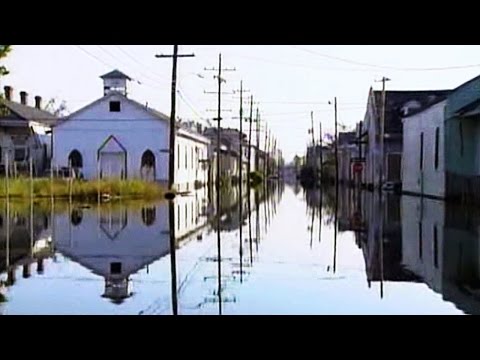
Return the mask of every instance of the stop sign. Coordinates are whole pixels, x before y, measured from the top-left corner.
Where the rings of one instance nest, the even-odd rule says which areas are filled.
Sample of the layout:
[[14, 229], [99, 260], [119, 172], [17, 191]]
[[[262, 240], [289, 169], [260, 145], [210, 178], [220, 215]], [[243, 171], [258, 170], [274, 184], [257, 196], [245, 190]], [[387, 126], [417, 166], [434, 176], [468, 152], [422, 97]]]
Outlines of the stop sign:
[[353, 167], [353, 171], [356, 173], [361, 173], [363, 170], [363, 164], [361, 163], [354, 163]]

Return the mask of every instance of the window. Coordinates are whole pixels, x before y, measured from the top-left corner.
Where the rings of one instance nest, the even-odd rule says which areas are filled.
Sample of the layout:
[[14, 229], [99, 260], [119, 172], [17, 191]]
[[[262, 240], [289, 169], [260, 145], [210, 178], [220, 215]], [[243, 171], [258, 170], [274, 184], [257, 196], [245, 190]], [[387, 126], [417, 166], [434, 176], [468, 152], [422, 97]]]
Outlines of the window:
[[439, 149], [440, 133], [440, 129], [438, 128], [436, 129], [435, 138], [435, 162], [434, 167], [435, 165], [435, 170], [438, 170], [439, 164]]
[[83, 159], [81, 153], [77, 150], [73, 150], [70, 154], [68, 160], [69, 158], [69, 166], [70, 166], [75, 169], [78, 169], [83, 168]]
[[26, 148], [22, 147], [16, 147], [14, 153], [14, 159], [16, 162], [20, 162], [25, 161], [27, 157], [27, 153]]
[[121, 112], [121, 102], [119, 101], [111, 101], [109, 105], [110, 105], [110, 112]]
[[112, 275], [120, 275], [122, 272], [122, 263], [111, 263], [110, 266], [110, 271]]
[[420, 171], [424, 170], [423, 169], [424, 150], [424, 133], [421, 133], [420, 138]]
[[185, 147], [185, 169], [188, 169], [188, 149], [189, 148]]
[[178, 229], [179, 231], [181, 227], [180, 220], [180, 205], [178, 205], [177, 208], [177, 215], [178, 213], [177, 217], [178, 219], [177, 223], [178, 225]]
[[191, 166], [193, 170], [195, 168], [194, 163], [194, 150], [192, 146], [191, 151]]
[[434, 265], [437, 270], [438, 268], [438, 235], [437, 226], [434, 226], [434, 250], [433, 248], [434, 254]]
[[177, 153], [178, 163], [178, 169], [180, 169], [180, 145], [178, 145]]

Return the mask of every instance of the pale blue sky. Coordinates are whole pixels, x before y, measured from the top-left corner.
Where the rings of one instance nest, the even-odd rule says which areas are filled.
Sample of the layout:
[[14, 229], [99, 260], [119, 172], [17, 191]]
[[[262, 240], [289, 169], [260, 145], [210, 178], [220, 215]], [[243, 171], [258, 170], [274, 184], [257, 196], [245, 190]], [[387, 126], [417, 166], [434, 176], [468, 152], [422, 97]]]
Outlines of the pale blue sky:
[[[224, 91], [238, 90], [240, 79], [260, 103], [263, 119], [267, 121], [288, 161], [297, 153], [302, 154], [309, 137], [307, 130], [311, 125], [310, 112], [315, 109], [316, 132], [320, 118], [326, 131], [333, 131], [333, 111], [327, 102], [337, 96], [339, 103], [339, 121], [351, 127], [364, 116], [368, 92], [371, 85], [380, 90], [380, 84], [375, 81], [385, 76], [392, 78], [387, 88], [399, 90], [447, 89], [456, 87], [480, 74], [480, 46], [468, 45], [463, 46], [397, 45], [380, 46], [342, 45], [241, 45], [181, 45], [181, 53], [196, 53], [194, 59], [182, 59], [179, 64], [180, 87], [184, 95], [178, 102], [178, 114], [185, 118], [196, 118], [198, 114], [206, 119], [215, 115], [206, 109], [215, 109], [216, 96], [204, 94], [204, 90], [215, 91], [216, 87], [212, 72], [205, 72], [204, 68], [217, 66], [219, 52], [223, 54], [225, 67], [235, 67], [237, 71], [224, 74], [228, 82]], [[55, 98], [66, 101], [70, 111], [74, 111], [102, 96], [102, 82], [98, 77], [116, 67], [142, 83], [130, 83], [130, 96], [169, 115], [170, 109], [171, 60], [155, 59], [154, 54], [171, 53], [172, 45], [14, 45], [12, 53], [5, 62], [11, 72], [0, 85], [13, 85], [16, 96], [20, 90], [28, 91], [32, 102], [35, 95], [42, 95], [44, 99]], [[231, 96], [225, 96], [224, 108], [235, 112], [225, 112], [225, 126], [238, 127], [238, 120], [230, 120], [229, 116], [238, 116], [238, 101]], [[464, 68], [421, 71], [422, 68], [469, 67]]]

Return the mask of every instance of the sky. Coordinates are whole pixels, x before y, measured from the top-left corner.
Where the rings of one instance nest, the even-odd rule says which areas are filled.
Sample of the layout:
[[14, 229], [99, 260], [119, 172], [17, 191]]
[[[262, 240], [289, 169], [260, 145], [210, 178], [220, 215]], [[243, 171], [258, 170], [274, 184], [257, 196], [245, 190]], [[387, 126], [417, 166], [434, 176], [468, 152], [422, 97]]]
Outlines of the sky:
[[[474, 45], [254, 45], [180, 45], [180, 54], [195, 54], [194, 58], [179, 59], [178, 71], [179, 75], [178, 115], [184, 119], [204, 122], [215, 117], [217, 96], [207, 93], [217, 91], [216, 73], [205, 69], [218, 68], [219, 54], [222, 54], [223, 66], [235, 70], [225, 72], [223, 103], [223, 127], [239, 128], [239, 94], [231, 92], [239, 90], [242, 79], [248, 96], [253, 96], [262, 118], [262, 129], [269, 128], [288, 162], [297, 154], [303, 155], [311, 138], [308, 131], [312, 123], [311, 114], [313, 110], [316, 136], [321, 122], [325, 134], [334, 132], [333, 98], [338, 97], [339, 123], [352, 130], [356, 123], [364, 118], [369, 88], [381, 89], [380, 79], [385, 76], [392, 80], [387, 83], [387, 90], [418, 90], [453, 89], [480, 74], [480, 46]], [[14, 45], [11, 54], [3, 61], [11, 74], [1, 79], [0, 86], [12, 85], [17, 101], [21, 90], [28, 92], [32, 103], [34, 95], [41, 95], [45, 101], [52, 98], [66, 102], [71, 113], [103, 96], [103, 85], [100, 76], [116, 68], [134, 79], [129, 85], [129, 97], [170, 115], [172, 62], [168, 59], [156, 59], [155, 54], [172, 54], [173, 45]], [[250, 107], [245, 100], [245, 114], [249, 113]]]

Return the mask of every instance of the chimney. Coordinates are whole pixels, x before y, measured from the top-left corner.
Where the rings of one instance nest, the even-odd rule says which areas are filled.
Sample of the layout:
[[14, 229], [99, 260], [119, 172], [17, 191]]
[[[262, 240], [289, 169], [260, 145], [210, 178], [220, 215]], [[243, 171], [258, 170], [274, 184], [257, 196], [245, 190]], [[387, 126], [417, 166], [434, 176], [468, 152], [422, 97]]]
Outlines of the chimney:
[[35, 106], [36, 108], [41, 110], [42, 108], [42, 97], [40, 96], [35, 96]]
[[28, 105], [28, 93], [24, 91], [23, 91], [21, 92], [20, 93], [20, 97], [22, 106], [23, 105]]
[[13, 88], [10, 86], [5, 86], [4, 88], [5, 98], [6, 100], [11, 101], [12, 101], [13, 93]]

